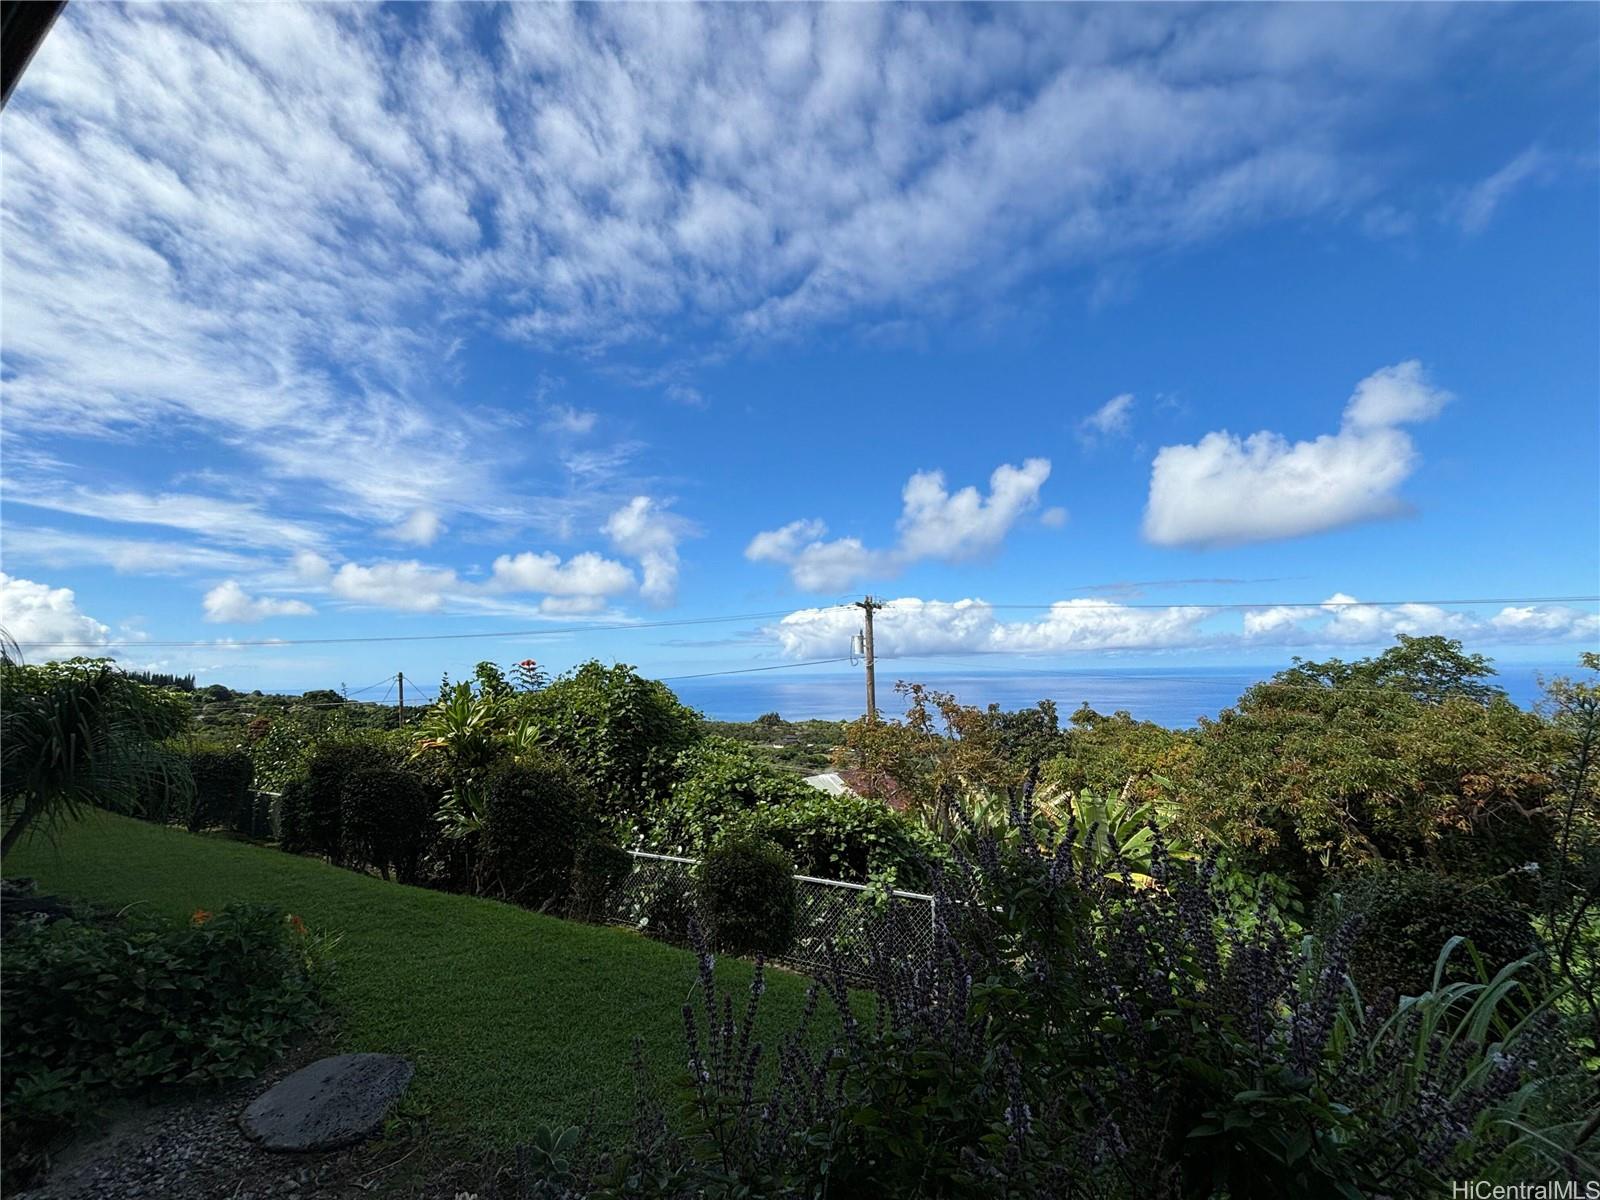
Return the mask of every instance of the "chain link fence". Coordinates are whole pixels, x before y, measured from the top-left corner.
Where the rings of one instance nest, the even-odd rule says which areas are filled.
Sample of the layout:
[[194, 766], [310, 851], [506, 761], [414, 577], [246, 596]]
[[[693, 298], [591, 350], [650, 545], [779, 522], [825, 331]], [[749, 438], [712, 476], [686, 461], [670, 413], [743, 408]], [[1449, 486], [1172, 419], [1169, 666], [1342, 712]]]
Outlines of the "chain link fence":
[[[861, 982], [870, 976], [874, 946], [890, 958], [914, 963], [926, 961], [934, 947], [934, 898], [929, 895], [796, 875], [797, 908], [795, 937], [787, 951], [773, 960], [808, 973], [828, 968], [830, 945], [836, 963], [846, 976]], [[686, 941], [691, 919], [698, 920], [694, 882], [697, 859], [632, 850], [633, 868], [605, 905], [605, 921], [670, 941]]]

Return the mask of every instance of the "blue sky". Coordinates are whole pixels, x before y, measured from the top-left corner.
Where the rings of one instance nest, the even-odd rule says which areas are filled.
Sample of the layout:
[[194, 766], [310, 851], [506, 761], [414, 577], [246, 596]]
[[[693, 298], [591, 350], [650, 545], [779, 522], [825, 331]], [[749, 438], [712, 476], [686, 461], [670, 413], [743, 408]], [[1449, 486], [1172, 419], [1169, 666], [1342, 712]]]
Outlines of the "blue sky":
[[[859, 615], [834, 605], [869, 591], [891, 602], [877, 624], [884, 654], [1029, 666], [1283, 662], [1291, 653], [1361, 653], [1400, 632], [1448, 632], [1506, 661], [1568, 662], [1600, 640], [1596, 603], [1551, 600], [1600, 593], [1600, 10], [1593, 6], [1127, 7], [120, 7], [70, 5], [0, 120], [4, 385], [1, 621], [32, 658], [83, 651], [244, 687], [353, 686], [401, 669], [416, 680], [531, 655], [558, 668], [595, 654], [670, 676], [844, 656]], [[233, 645], [538, 630], [484, 640]]]

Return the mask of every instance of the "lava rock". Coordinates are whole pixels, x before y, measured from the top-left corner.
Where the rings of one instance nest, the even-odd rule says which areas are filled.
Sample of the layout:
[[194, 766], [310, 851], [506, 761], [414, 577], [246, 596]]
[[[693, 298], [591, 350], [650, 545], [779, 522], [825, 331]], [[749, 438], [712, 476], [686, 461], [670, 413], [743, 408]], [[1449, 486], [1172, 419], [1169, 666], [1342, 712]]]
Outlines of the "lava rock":
[[407, 1059], [392, 1055], [363, 1053], [339, 1055], [319, 1060], [285, 1078], [251, 1103], [239, 1118], [244, 1132], [266, 1150], [295, 1152], [333, 1149], [361, 1141], [377, 1131], [386, 1113], [407, 1087], [415, 1070]]

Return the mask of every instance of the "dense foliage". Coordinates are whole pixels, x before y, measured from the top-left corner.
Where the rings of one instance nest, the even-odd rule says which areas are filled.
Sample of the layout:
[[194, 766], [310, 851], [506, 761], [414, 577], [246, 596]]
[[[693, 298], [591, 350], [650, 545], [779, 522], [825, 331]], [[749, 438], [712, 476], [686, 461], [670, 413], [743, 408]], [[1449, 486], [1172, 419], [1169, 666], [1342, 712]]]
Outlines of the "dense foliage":
[[430, 795], [416, 775], [395, 765], [359, 766], [345, 775], [341, 786], [340, 834], [343, 859], [352, 866], [371, 868], [409, 884], [417, 880], [420, 860], [437, 834]]
[[929, 966], [901, 967], [881, 958], [873, 1019], [859, 1019], [842, 979], [824, 979], [838, 1033], [818, 1044], [816, 1027], [801, 1027], [780, 1042], [771, 1076], [762, 1075], [763, 1050], [750, 1039], [762, 988], [753, 984], [741, 1022], [705, 967], [697, 999], [686, 1005], [689, 1069], [676, 1112], [646, 1106], [624, 1152], [586, 1157], [569, 1141], [561, 1163], [533, 1170], [556, 1194], [633, 1197], [875, 1195], [943, 1197], [1336, 1196], [1433, 1194], [1458, 1177], [1515, 1180], [1575, 1176], [1584, 1083], [1552, 1037], [1547, 1002], [1523, 964], [1510, 966], [1494, 980], [1448, 986], [1397, 1005], [1363, 1005], [1344, 985], [1353, 926], [1298, 945], [1268, 912], [1247, 932], [1227, 921], [1209, 869], [1180, 868], [1157, 849], [1152, 887], [1131, 887], [1120, 870], [1080, 860], [1071, 841], [1041, 848], [1024, 835], [1013, 852], [987, 838], [975, 858], [935, 872], [940, 943]]
[[786, 721], [779, 713], [771, 712], [747, 722], [705, 721], [708, 736], [741, 742], [758, 758], [788, 773], [804, 776], [828, 771], [835, 750], [844, 743], [845, 721], [815, 720]]
[[357, 771], [395, 766], [396, 750], [372, 734], [336, 735], [317, 742], [308, 757], [303, 782], [283, 795], [280, 839], [288, 850], [311, 850], [338, 862], [344, 861], [343, 815], [346, 780]]
[[1443, 979], [1448, 982], [1471, 979], [1482, 969], [1492, 975], [1511, 962], [1538, 953], [1538, 941], [1529, 914], [1512, 902], [1504, 889], [1491, 884], [1417, 868], [1379, 867], [1334, 881], [1323, 901], [1319, 924], [1325, 937], [1355, 916], [1361, 918], [1351, 944], [1350, 976], [1364, 995], [1416, 994], [1432, 986], [1439, 948], [1455, 936], [1471, 942], [1471, 956], [1465, 952], [1452, 960]]
[[6, 1031], [3, 1054], [4, 1137], [8, 1185], [34, 1170], [59, 1136], [115, 1099], [164, 1086], [206, 1084], [253, 1076], [276, 1057], [317, 1012], [326, 971], [326, 940], [309, 933], [299, 919], [270, 908], [238, 905], [216, 914], [197, 912], [189, 925], [176, 927], [145, 918], [65, 920], [42, 926], [19, 925], [6, 933], [0, 988]]
[[526, 906], [538, 908], [566, 900], [578, 846], [590, 836], [594, 822], [591, 800], [567, 766], [542, 755], [519, 761], [502, 761], [490, 774], [487, 785], [482, 844], [485, 891]]
[[834, 795], [808, 788], [786, 803], [752, 808], [724, 825], [725, 836], [757, 838], [775, 842], [793, 859], [799, 873], [823, 878], [860, 882], [873, 880], [889, 886], [913, 887], [924, 881], [928, 860], [943, 853], [938, 839], [877, 801], [852, 794]]
[[538, 745], [571, 765], [588, 783], [603, 816], [621, 826], [653, 810], [670, 795], [678, 756], [698, 741], [702, 734], [698, 714], [681, 704], [666, 685], [643, 678], [628, 666], [589, 662], [529, 696], [526, 712]]
[[195, 744], [185, 748], [182, 757], [192, 779], [193, 797], [187, 821], [189, 830], [220, 826], [246, 833], [258, 833], [254, 801], [254, 765], [249, 755], [242, 750], [218, 745]]
[[719, 842], [706, 856], [700, 866], [696, 894], [712, 946], [735, 954], [777, 956], [786, 952], [794, 936], [797, 904], [794, 861], [775, 842], [747, 837], [732, 837]]
[[[759, 987], [742, 1022], [706, 988], [682, 1116], [650, 1111], [624, 1155], [579, 1154], [567, 1135], [551, 1135], [541, 1188], [637, 1195], [847, 1195], [1420, 1195], [1455, 1177], [1506, 1179], [1577, 1169], [1579, 1068], [1600, 1066], [1600, 684], [1554, 680], [1544, 711], [1522, 711], [1490, 684], [1490, 664], [1445, 638], [1405, 638], [1369, 660], [1300, 662], [1250, 690], [1214, 720], [1181, 732], [1081, 707], [1063, 729], [1051, 703], [1011, 713], [905, 683], [908, 716], [813, 730], [864, 794], [828, 795], [773, 764], [771, 750], [800, 744], [774, 715], [716, 737], [660, 683], [592, 661], [550, 684], [536, 664], [482, 665], [399, 732], [351, 729], [336, 697], [246, 727], [241, 751], [204, 749], [176, 724], [134, 720], [131, 763], [106, 800], [155, 818], [261, 832], [241, 794], [252, 773], [281, 790], [281, 844], [357, 869], [601, 920], [619, 893], [645, 933], [684, 942], [702, 924], [711, 949], [792, 956], [825, 935], [796, 925], [795, 873], [870, 884], [870, 903], [884, 904], [883, 885], [934, 892], [934, 957], [913, 962], [854, 927], [833, 945], [870, 964], [877, 1014], [858, 1024], [840, 972], [827, 977], [838, 1038], [826, 1023], [798, 1030], [773, 1054], [749, 1040]], [[701, 858], [696, 887], [668, 866], [637, 875], [625, 845]], [[23, 697], [102, 680], [94, 663], [24, 679]], [[93, 799], [93, 788], [67, 770], [28, 786]], [[148, 701], [150, 714], [181, 713], [195, 698], [174, 693]]]
[[25, 832], [73, 818], [89, 806], [136, 811], [144, 795], [189, 786], [186, 773], [177, 772], [161, 742], [181, 732], [187, 715], [180, 695], [150, 688], [129, 679], [108, 660], [77, 659], [38, 666], [24, 665], [0, 654], [0, 812], [5, 824], [0, 853], [10, 849]]
[[658, 851], [689, 855], [703, 853], [730, 822], [744, 813], [766, 806], [783, 806], [802, 801], [815, 791], [796, 777], [764, 764], [749, 748], [728, 739], [708, 737], [680, 754], [674, 766], [675, 779], [668, 797], [641, 816], [638, 826], [648, 846]]

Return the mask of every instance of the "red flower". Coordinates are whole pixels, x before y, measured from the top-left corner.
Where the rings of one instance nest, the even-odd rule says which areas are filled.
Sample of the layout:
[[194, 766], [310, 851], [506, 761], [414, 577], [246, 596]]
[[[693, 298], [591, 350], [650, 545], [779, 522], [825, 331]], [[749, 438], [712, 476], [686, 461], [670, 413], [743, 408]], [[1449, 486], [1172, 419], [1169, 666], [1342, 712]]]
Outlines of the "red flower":
[[204, 925], [214, 914], [202, 908], [197, 908], [191, 916], [191, 922], [196, 926]]

